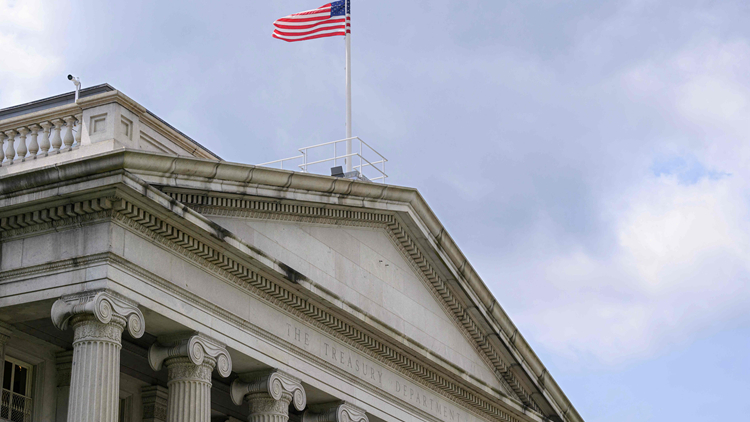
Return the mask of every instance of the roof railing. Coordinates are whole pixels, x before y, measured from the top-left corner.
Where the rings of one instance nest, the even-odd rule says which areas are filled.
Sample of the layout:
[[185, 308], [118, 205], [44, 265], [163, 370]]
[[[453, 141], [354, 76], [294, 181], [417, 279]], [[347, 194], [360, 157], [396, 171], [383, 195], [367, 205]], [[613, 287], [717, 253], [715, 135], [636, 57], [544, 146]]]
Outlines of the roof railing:
[[[385, 170], [385, 164], [388, 160], [381, 154], [359, 137], [351, 137], [305, 147], [299, 149], [300, 155], [259, 164], [259, 166], [272, 166], [278, 164], [281, 169], [284, 169], [285, 163], [302, 161], [296, 165], [299, 171], [307, 173], [311, 172], [311, 167], [319, 164], [332, 162], [334, 167], [338, 165], [340, 159], [345, 164], [347, 159], [351, 159], [354, 165], [358, 161], [359, 164], [351, 166], [360, 175], [373, 182], [380, 181], [382, 184], [388, 176]], [[339, 154], [340, 149], [346, 151], [345, 144], [343, 148], [339, 145], [348, 141], [358, 141], [358, 152]], [[325, 151], [326, 147], [332, 148], [333, 155], [322, 159], [315, 159], [311, 161], [311, 156], [316, 152]], [[365, 168], [372, 175], [376, 177], [369, 177], [365, 175]]]

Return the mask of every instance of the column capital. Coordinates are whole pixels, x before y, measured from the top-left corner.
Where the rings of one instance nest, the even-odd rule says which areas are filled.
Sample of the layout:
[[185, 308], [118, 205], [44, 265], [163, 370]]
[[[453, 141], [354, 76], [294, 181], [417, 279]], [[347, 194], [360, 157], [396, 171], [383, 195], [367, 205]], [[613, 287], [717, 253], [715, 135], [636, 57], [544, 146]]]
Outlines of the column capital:
[[366, 412], [362, 409], [350, 403], [343, 401], [334, 402], [312, 405], [304, 413], [302, 417], [302, 422], [369, 422]]
[[64, 330], [68, 327], [71, 318], [77, 315], [85, 314], [92, 315], [101, 323], [108, 324], [116, 316], [125, 320], [130, 334], [133, 338], [139, 338], [145, 333], [145, 320], [142, 313], [138, 308], [136, 303], [109, 291], [101, 290], [88, 292], [62, 297], [53, 304], [51, 312], [52, 321], [57, 328]]
[[166, 359], [177, 357], [186, 357], [195, 365], [201, 365], [207, 357], [216, 361], [216, 369], [222, 377], [226, 377], [231, 374], [232, 364], [231, 357], [228, 353], [225, 345], [203, 334], [193, 332], [162, 337], [149, 348], [148, 358], [151, 368], [156, 371], [161, 369]]
[[230, 391], [232, 401], [237, 405], [241, 405], [247, 395], [267, 395], [276, 401], [281, 400], [283, 395], [288, 395], [298, 411], [302, 411], [306, 405], [306, 394], [300, 380], [277, 369], [261, 371], [243, 374], [231, 384]]

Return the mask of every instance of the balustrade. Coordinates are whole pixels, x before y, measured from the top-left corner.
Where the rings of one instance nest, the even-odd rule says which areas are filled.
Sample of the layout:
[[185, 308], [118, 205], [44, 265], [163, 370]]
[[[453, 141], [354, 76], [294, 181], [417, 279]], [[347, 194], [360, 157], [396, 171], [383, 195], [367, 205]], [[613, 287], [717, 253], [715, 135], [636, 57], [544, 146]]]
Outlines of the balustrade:
[[66, 152], [79, 147], [81, 142], [82, 113], [48, 121], [42, 121], [25, 126], [0, 132], [0, 165], [5, 166], [13, 163], [42, 157], [57, 153]]

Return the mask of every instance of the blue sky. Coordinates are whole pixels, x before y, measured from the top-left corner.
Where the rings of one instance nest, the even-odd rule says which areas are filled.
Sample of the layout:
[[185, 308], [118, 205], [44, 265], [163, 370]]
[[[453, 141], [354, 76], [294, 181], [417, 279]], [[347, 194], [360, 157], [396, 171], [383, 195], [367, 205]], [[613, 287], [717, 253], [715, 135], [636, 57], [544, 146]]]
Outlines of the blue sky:
[[[391, 183], [415, 187], [420, 190], [587, 421], [742, 420], [750, 413], [750, 219], [750, 165], [750, 3], [743, 1], [408, 1], [353, 0], [353, 130], [389, 157]], [[338, 38], [289, 44], [270, 38], [273, 19], [321, 5], [309, 0], [254, 2], [144, 2], [0, 0], [0, 108], [71, 90], [66, 74], [79, 74], [85, 86], [108, 82], [226, 159], [255, 164], [294, 155], [297, 148], [344, 137], [344, 43]]]

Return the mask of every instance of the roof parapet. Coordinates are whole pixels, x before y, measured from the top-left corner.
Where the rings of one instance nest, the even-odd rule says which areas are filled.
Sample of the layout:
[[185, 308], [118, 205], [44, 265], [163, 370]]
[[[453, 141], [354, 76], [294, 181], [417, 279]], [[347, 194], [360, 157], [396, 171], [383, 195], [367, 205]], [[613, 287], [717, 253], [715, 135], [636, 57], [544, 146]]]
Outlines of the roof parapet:
[[66, 94], [4, 110], [9, 117], [0, 121], [0, 174], [5, 174], [83, 157], [121, 148], [137, 149], [174, 155], [215, 160], [221, 160], [215, 154], [173, 127], [122, 93], [106, 85], [95, 94], [81, 97], [77, 102], [69, 102]]

